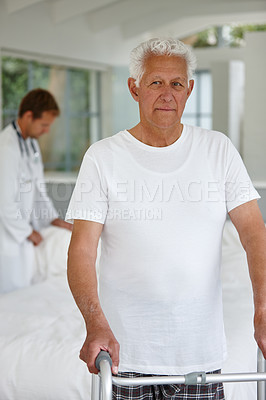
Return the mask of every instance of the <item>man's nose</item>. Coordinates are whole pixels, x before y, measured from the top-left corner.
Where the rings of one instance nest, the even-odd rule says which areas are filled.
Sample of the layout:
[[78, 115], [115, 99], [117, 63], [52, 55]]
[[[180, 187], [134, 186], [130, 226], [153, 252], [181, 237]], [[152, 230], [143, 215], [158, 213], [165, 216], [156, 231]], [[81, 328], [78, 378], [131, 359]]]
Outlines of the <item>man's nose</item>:
[[173, 99], [172, 88], [169, 86], [164, 86], [166, 87], [162, 88], [162, 92], [160, 96], [162, 100], [169, 102], [170, 101]]

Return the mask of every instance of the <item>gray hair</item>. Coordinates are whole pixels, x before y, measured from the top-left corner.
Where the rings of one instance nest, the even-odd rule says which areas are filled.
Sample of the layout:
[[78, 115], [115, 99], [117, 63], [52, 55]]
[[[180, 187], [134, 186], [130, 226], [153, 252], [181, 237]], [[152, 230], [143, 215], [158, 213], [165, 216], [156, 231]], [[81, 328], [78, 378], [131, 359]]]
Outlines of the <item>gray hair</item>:
[[136, 86], [138, 87], [141, 79], [144, 73], [144, 65], [147, 58], [151, 55], [159, 55], [178, 56], [184, 58], [186, 62], [187, 66], [187, 70], [188, 80], [192, 79], [194, 72], [196, 68], [196, 58], [189, 46], [186, 45], [182, 42], [177, 39], [171, 38], [154, 38], [149, 40], [142, 43], [132, 50], [130, 56], [130, 64], [129, 66], [130, 76], [136, 80]]

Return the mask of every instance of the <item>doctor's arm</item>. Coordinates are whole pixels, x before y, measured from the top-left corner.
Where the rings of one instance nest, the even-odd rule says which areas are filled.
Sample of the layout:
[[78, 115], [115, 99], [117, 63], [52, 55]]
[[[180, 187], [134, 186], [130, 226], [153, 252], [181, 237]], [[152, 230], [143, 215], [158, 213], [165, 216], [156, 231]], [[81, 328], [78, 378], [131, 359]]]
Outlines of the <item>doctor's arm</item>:
[[83, 316], [87, 331], [87, 336], [80, 352], [80, 357], [87, 365], [91, 373], [99, 373], [95, 366], [95, 360], [100, 350], [104, 350], [109, 352], [113, 360], [112, 372], [116, 374], [117, 372], [119, 360], [119, 345], [113, 334], [101, 308], [98, 296], [96, 266], [97, 248], [103, 225], [96, 222], [80, 220], [75, 220], [70, 244], [68, 254], [68, 267], [67, 272], [69, 285], [75, 301]]
[[[29, 192], [29, 187], [25, 188], [26, 184], [20, 181], [20, 167], [18, 154], [16, 148], [8, 146], [2, 146], [0, 154], [0, 185], [1, 189], [0, 204], [0, 219], [5, 229], [11, 236], [13, 240], [20, 244], [29, 239], [33, 232], [33, 229], [27, 218], [27, 213], [31, 212], [30, 205], [25, 210], [26, 205], [21, 205], [28, 202], [21, 203], [21, 199]], [[41, 240], [43, 238], [37, 238]]]
[[242, 245], [246, 252], [249, 269], [249, 272], [252, 284], [254, 301], [254, 337], [265, 358], [266, 358], [266, 231], [264, 222], [256, 200], [252, 200], [235, 208], [229, 212], [230, 217], [238, 232]]
[[38, 215], [43, 216], [44, 225], [39, 226], [42, 227], [51, 224], [51, 225], [66, 229], [72, 231], [73, 225], [65, 221], [58, 217], [58, 213], [55, 208], [53, 203], [47, 192], [47, 188], [44, 175], [44, 168], [42, 160], [41, 153], [38, 141], [34, 141], [35, 145], [38, 151], [40, 159], [37, 170], [37, 179], [35, 201], [35, 206], [38, 210], [38, 205], [41, 209]]
[[71, 231], [73, 230], [73, 226], [72, 224], [65, 221], [59, 218], [54, 219], [51, 223], [51, 225], [66, 229]]

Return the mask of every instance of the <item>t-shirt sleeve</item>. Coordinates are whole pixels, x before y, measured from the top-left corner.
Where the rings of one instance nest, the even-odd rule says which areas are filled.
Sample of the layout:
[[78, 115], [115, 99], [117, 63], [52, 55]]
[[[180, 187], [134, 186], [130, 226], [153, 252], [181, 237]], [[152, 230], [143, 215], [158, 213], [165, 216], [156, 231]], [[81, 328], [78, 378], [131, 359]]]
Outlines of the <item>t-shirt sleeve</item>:
[[236, 207], [245, 203], [252, 200], [261, 198], [260, 196], [254, 187], [241, 157], [237, 150], [233, 145], [229, 139], [228, 141], [228, 149], [227, 166], [225, 180], [225, 196], [227, 207], [227, 211], [229, 212]]
[[75, 219], [92, 221], [104, 224], [108, 209], [107, 189], [101, 176], [97, 163], [89, 149], [85, 155], [83, 160], [76, 183], [68, 208], [66, 215], [65, 220], [72, 223]]

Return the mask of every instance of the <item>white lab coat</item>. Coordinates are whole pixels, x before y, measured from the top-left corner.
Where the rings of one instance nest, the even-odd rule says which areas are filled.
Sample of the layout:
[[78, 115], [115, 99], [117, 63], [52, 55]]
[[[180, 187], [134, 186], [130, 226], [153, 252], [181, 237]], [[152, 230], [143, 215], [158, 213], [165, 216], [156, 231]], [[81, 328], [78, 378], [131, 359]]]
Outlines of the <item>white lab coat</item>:
[[[12, 125], [8, 125], [0, 134], [0, 251], [0, 293], [6, 292], [29, 285], [34, 275], [34, 246], [27, 238], [31, 233], [33, 229], [38, 230], [49, 225], [51, 221], [59, 216], [46, 192], [43, 171], [43, 166], [38, 142], [34, 140], [35, 147], [39, 154], [39, 157], [34, 156], [34, 151], [30, 143], [30, 139], [22, 140], [22, 152], [21, 150], [18, 137], [16, 132]], [[26, 151], [25, 144], [28, 149], [28, 155]]]

